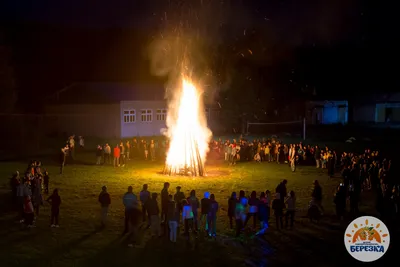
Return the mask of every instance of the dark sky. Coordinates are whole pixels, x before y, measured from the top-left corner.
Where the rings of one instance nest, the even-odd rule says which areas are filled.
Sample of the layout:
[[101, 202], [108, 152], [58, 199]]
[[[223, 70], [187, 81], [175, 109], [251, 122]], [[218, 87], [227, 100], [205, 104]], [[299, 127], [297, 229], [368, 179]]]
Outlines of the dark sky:
[[[243, 37], [243, 33], [257, 27], [265, 30], [264, 37], [275, 63], [279, 65], [280, 57], [277, 53], [285, 47], [283, 54], [292, 55], [291, 51], [303, 51], [316, 46], [320, 51], [328, 51], [331, 62], [323, 62], [332, 69], [343, 68], [338, 64], [347, 65], [346, 58], [352, 61], [353, 72], [358, 72], [357, 78], [363, 76], [361, 69], [381, 74], [374, 82], [392, 77], [391, 71], [396, 72], [390, 64], [398, 55], [395, 41], [397, 29], [393, 8], [375, 3], [370, 7], [371, 1], [355, 0], [306, 0], [302, 1], [294, 0], [229, 0], [222, 1], [200, 0], [185, 1], [149, 0], [144, 1], [122, 0], [108, 1], [60, 0], [47, 3], [35, 0], [34, 4], [19, 0], [7, 0], [1, 12], [10, 45], [13, 47], [13, 54], [19, 88], [28, 94], [33, 89], [40, 95], [55, 91], [72, 82], [81, 81], [136, 81], [153, 83], [156, 79], [150, 75], [146, 52], [151, 37], [161, 33], [162, 18], [168, 16], [169, 23], [178, 25], [182, 21], [180, 17], [187, 19], [190, 10], [201, 10], [193, 14], [200, 14], [205, 30], [203, 34], [210, 32], [210, 39], [217, 38], [214, 33], [219, 24], [224, 24], [226, 40], [232, 42]], [[336, 55], [342, 55], [340, 63]], [[225, 2], [221, 9], [220, 2]], [[181, 7], [181, 13], [177, 12]]]
[[74, 0], [68, 1], [64, 0], [56, 1], [36, 1], [32, 2], [17, 0], [13, 1], [7, 0], [7, 10], [4, 12], [7, 17], [12, 20], [43, 23], [53, 25], [59, 25], [77, 27], [106, 28], [115, 27], [135, 27], [144, 25], [152, 6], [160, 1], [145, 1], [119, 0], [115, 1], [93, 0], [89, 1], [85, 0]]

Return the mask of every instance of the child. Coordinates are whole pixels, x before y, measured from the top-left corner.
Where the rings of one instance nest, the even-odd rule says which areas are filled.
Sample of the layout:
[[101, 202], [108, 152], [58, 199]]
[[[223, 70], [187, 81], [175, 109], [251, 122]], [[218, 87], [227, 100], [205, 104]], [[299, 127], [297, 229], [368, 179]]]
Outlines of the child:
[[34, 219], [34, 210], [33, 205], [31, 201], [31, 197], [29, 196], [25, 196], [24, 199], [24, 220], [26, 224], [29, 228], [36, 227], [33, 225]]
[[59, 208], [61, 204], [61, 199], [58, 193], [58, 188], [54, 189], [53, 193], [47, 200], [47, 201], [51, 206], [51, 225], [52, 229], [54, 227], [58, 228], [59, 226]]
[[235, 216], [235, 211], [236, 205], [238, 201], [236, 196], [236, 192], [233, 192], [231, 196], [228, 201], [228, 214], [230, 225], [230, 229], [233, 229], [233, 219]]
[[290, 228], [292, 228], [294, 223], [294, 219], [295, 211], [296, 200], [294, 191], [291, 191], [288, 198], [286, 200], [287, 209], [285, 218], [286, 220], [286, 227], [288, 227], [289, 218], [290, 216]]
[[49, 174], [45, 169], [44, 174], [43, 180], [44, 190], [45, 194], [48, 194], [49, 192], [49, 182], [50, 176], [49, 178]]
[[217, 214], [219, 207], [218, 203], [215, 199], [215, 195], [213, 194], [211, 194], [210, 199], [210, 210], [208, 216], [208, 221], [209, 229], [208, 233], [210, 237], [211, 236], [215, 237], [216, 235], [216, 220]]
[[254, 160], [259, 163], [261, 163], [261, 158], [259, 153], [256, 153], [254, 157]]
[[282, 203], [280, 193], [276, 193], [275, 198], [272, 203], [272, 208], [274, 211], [275, 216], [276, 220], [276, 226], [278, 230], [282, 228], [283, 228], [283, 208], [284, 208]]

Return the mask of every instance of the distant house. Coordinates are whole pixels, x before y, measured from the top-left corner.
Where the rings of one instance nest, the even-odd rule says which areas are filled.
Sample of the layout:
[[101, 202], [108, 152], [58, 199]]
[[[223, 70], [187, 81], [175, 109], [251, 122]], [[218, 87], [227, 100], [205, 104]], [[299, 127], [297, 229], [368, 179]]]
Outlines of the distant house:
[[307, 121], [313, 124], [348, 124], [348, 101], [311, 101], [306, 104], [307, 112]]
[[[163, 86], [142, 86], [129, 84], [115, 83], [79, 83], [70, 86], [52, 96], [45, 108], [46, 117], [48, 121], [46, 128], [46, 132], [66, 133], [87, 136], [93, 136], [107, 138], [124, 138], [136, 136], [156, 136], [161, 135], [161, 130], [166, 127], [166, 119], [168, 111], [167, 107], [167, 103], [164, 97], [164, 90]], [[213, 113], [211, 108], [206, 108], [206, 116], [209, 121], [212, 115], [218, 112]]]
[[400, 123], [400, 93], [393, 94], [376, 94], [360, 97], [354, 105], [353, 112], [353, 118], [354, 122], [365, 123]]

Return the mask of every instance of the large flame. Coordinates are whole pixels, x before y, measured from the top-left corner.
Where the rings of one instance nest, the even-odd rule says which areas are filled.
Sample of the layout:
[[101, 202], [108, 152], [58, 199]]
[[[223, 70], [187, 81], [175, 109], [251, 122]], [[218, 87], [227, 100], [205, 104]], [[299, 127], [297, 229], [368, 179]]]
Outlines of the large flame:
[[202, 99], [202, 92], [190, 81], [186, 78], [182, 78], [181, 87], [170, 102], [167, 117], [167, 128], [168, 126], [167, 136], [170, 140], [168, 153], [166, 159], [165, 173], [170, 175], [181, 174], [197, 176], [204, 176], [204, 166], [209, 148], [209, 143], [212, 133], [208, 128], [205, 115], [205, 111]]

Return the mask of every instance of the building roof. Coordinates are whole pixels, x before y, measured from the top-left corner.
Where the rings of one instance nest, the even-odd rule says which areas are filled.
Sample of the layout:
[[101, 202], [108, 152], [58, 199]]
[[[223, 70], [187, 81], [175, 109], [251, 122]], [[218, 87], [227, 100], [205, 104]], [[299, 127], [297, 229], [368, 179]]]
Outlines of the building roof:
[[122, 101], [157, 101], [164, 100], [165, 90], [162, 85], [138, 85], [127, 83], [75, 83], [63, 89], [52, 95], [50, 100], [54, 104], [107, 104], [118, 103]]

